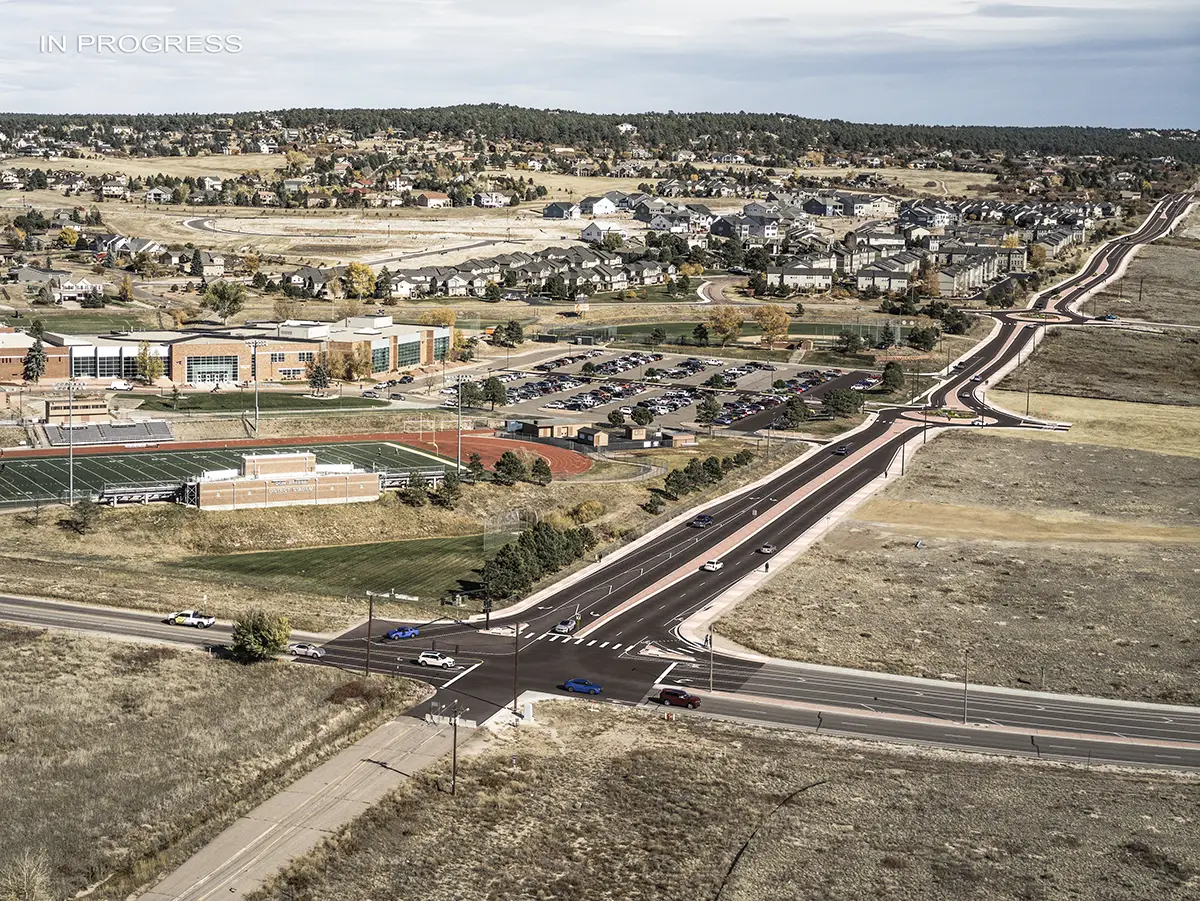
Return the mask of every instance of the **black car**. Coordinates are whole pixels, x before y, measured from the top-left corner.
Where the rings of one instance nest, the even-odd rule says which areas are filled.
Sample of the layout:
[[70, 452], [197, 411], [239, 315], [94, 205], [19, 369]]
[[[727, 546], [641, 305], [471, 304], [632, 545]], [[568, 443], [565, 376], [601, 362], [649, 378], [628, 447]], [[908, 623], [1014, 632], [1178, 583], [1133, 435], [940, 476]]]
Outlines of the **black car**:
[[697, 528], [706, 528], [714, 524], [712, 516], [705, 514], [700, 514], [695, 517], [691, 523], [691, 526]]
[[837, 446], [832, 452], [834, 456], [847, 456], [851, 451], [851, 445], [847, 444]]

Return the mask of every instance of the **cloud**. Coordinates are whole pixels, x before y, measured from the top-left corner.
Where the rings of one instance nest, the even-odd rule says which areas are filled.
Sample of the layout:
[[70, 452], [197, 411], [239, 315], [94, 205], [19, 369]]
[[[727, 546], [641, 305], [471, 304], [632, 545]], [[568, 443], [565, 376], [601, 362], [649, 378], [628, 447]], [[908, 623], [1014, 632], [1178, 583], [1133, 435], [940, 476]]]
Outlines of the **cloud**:
[[[1142, 0], [1134, 11], [1126, 0], [1044, 0], [1040, 3], [962, 0], [840, 0], [836, 5], [802, 0], [757, 0], [751, 9], [721, 0], [608, 0], [599, 7], [545, 0], [340, 0], [333, 8], [324, 0], [206, 0], [205, 4], [116, 0], [104, 6], [40, 0], [0, 0], [5, 39], [0, 62], [0, 109], [34, 112], [228, 111], [296, 106], [416, 106], [489, 101], [601, 111], [656, 109], [773, 110], [849, 120], [1193, 125], [1200, 102], [1200, 15], [1192, 0]], [[239, 34], [245, 49], [235, 54], [46, 54], [39, 51], [39, 35], [97, 34]]]

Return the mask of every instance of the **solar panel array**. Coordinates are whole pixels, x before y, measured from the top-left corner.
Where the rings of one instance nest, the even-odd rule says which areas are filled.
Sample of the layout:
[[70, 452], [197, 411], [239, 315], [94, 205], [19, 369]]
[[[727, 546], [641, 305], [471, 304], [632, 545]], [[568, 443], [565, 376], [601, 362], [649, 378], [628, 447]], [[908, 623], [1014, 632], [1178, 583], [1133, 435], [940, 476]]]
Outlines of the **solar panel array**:
[[55, 447], [97, 445], [156, 443], [175, 440], [169, 423], [164, 421], [141, 421], [124, 423], [93, 423], [75, 426], [71, 428], [57, 425], [45, 425], [44, 430], [50, 445]]

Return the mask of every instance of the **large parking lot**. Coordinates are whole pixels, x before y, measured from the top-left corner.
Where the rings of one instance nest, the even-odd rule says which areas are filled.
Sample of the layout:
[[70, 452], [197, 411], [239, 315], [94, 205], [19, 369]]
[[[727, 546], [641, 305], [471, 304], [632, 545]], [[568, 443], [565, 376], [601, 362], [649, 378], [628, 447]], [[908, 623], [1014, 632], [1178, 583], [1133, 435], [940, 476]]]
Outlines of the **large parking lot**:
[[[724, 408], [715, 425], [749, 432], [767, 426], [773, 418], [770, 410], [795, 393], [816, 404], [826, 391], [860, 385], [870, 374], [792, 364], [721, 359], [703, 354], [693, 356], [646, 351], [616, 351], [597, 349], [576, 349], [526, 369], [512, 369], [498, 374], [507, 387], [508, 403], [503, 412], [507, 417], [576, 420], [582, 423], [605, 423], [612, 411], [619, 410], [628, 418], [636, 406], [647, 407], [654, 415], [654, 422], [668, 428], [695, 428], [696, 405], [718, 377], [715, 390]], [[456, 388], [446, 388], [447, 406], [455, 404]]]

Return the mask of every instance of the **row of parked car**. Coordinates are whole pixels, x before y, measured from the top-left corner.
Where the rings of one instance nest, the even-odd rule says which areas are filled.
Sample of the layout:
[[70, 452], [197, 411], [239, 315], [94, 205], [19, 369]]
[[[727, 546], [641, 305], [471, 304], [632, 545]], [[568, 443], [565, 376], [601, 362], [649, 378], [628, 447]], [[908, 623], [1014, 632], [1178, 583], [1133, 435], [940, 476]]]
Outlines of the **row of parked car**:
[[[564, 401], [553, 401], [545, 405], [547, 409], [563, 409], [577, 412], [587, 410], [617, 401], [632, 398], [649, 390], [645, 385], [638, 383], [628, 383], [606, 382], [588, 391], [574, 396]], [[632, 407], [621, 407], [622, 412], [627, 414], [632, 411]]]
[[543, 372], [550, 372], [555, 369], [581, 362], [603, 355], [605, 351], [598, 349], [570, 355], [543, 362], [536, 365], [534, 369]]
[[663, 354], [654, 352], [632, 352], [602, 363], [596, 367], [597, 374], [607, 376], [620, 374], [639, 367], [662, 361], [664, 358]]

